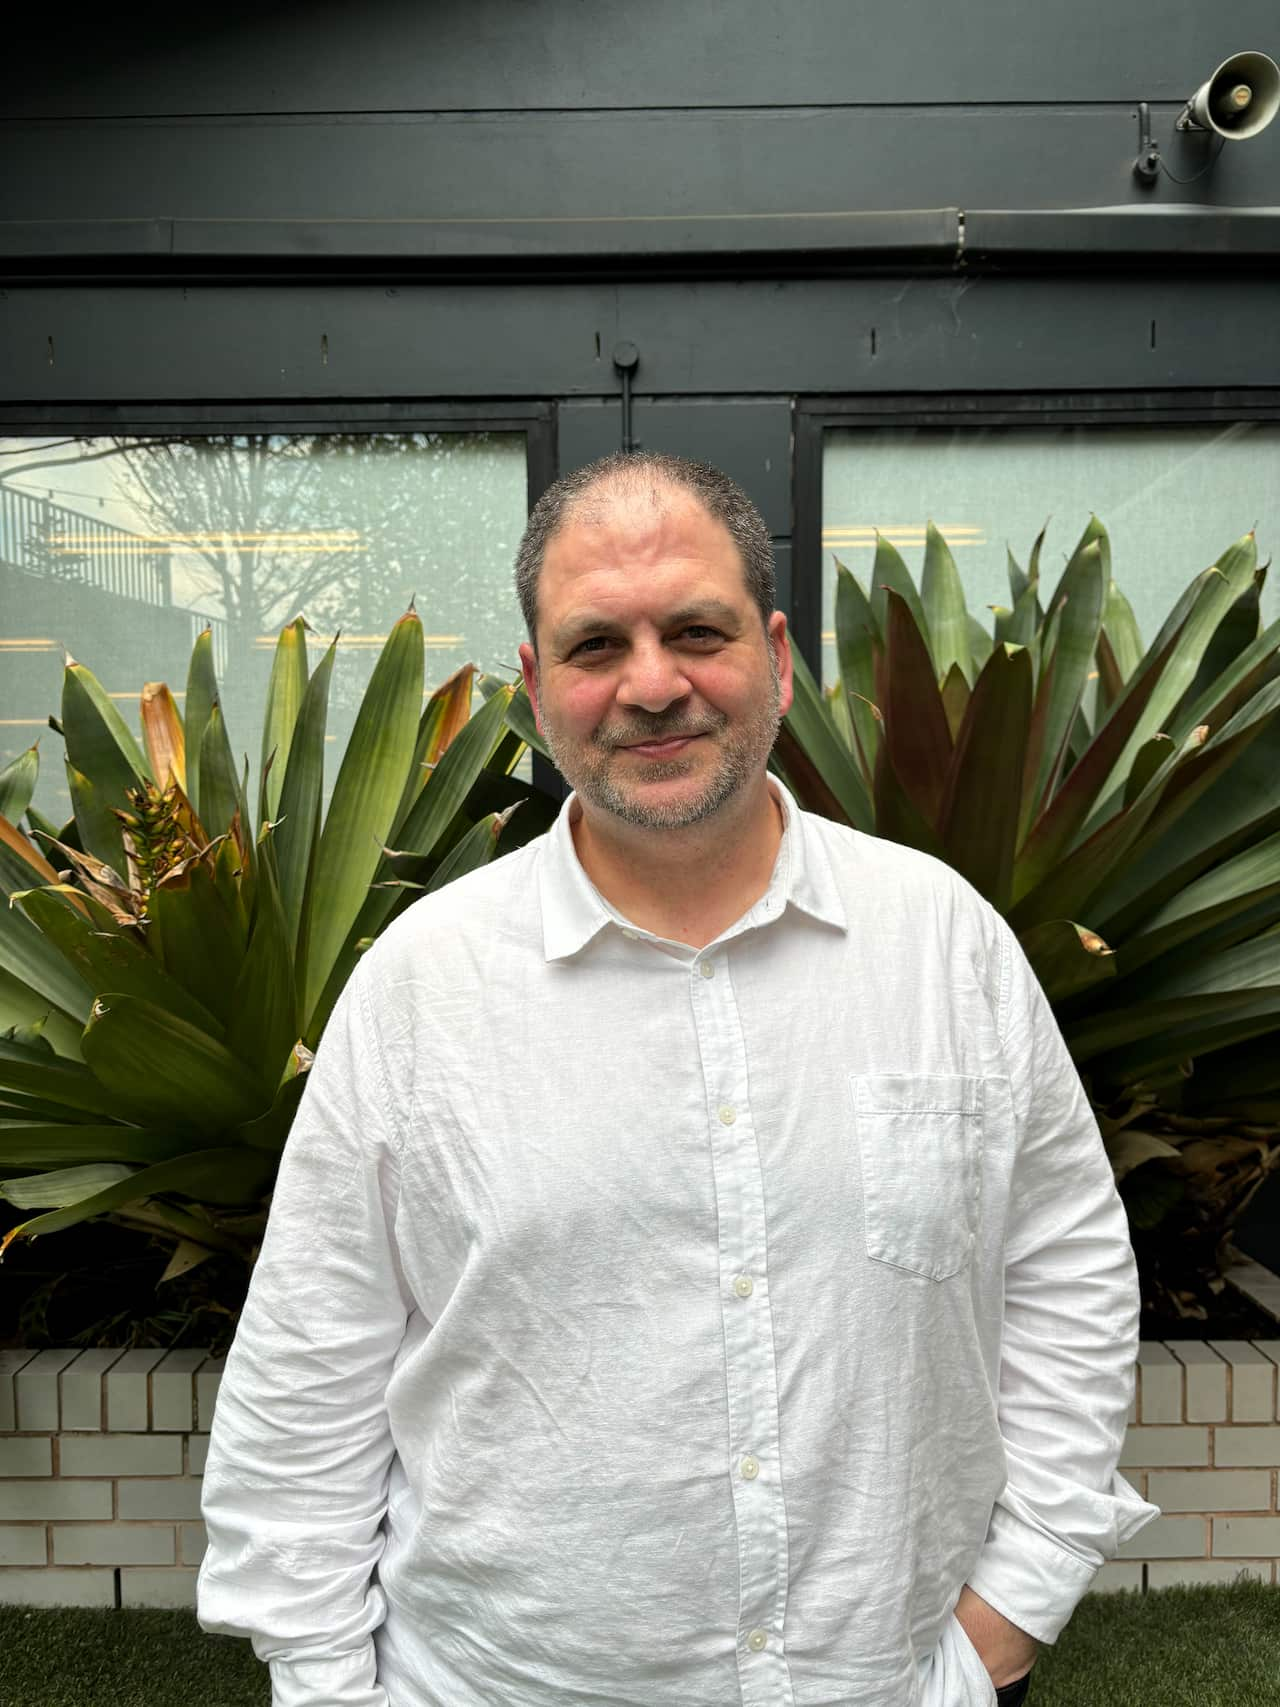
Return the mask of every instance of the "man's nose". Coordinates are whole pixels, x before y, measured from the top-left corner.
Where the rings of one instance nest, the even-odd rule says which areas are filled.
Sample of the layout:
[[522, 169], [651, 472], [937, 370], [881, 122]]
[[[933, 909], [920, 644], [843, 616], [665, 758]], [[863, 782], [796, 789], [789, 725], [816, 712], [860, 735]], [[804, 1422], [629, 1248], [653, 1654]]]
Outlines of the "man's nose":
[[620, 704], [630, 705], [652, 712], [661, 711], [690, 692], [690, 685], [677, 658], [663, 645], [656, 643], [635, 643], [628, 654], [625, 667], [618, 682], [617, 699]]

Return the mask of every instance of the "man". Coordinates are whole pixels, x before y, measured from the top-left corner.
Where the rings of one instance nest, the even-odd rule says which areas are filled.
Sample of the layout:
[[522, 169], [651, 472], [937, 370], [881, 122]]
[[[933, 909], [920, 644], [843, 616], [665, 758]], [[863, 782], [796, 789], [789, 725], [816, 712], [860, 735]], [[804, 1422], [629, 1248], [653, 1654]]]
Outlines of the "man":
[[765, 769], [779, 719], [791, 702], [791, 658], [766, 529], [742, 491], [707, 466], [646, 454], [611, 458], [554, 485], [533, 512], [516, 567], [529, 636], [520, 660], [541, 731], [574, 792], [548, 835], [416, 905], [366, 955], [333, 1014], [285, 1153], [266, 1237], [222, 1383], [204, 1485], [209, 1544], [198, 1591], [204, 1628], [251, 1635], [282, 1707], [986, 1707], [1020, 1701], [1040, 1642], [1053, 1642], [1100, 1563], [1155, 1513], [1115, 1472], [1130, 1400], [1139, 1304], [1125, 1221], [1094, 1120], [1050, 1012], [1010, 931], [971, 888], [938, 861], [804, 814]]

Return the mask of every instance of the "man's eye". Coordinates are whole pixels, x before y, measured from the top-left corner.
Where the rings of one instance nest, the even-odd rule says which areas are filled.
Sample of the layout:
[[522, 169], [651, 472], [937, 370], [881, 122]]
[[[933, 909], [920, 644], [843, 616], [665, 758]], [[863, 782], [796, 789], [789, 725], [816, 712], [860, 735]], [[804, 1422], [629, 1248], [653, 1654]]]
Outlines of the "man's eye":
[[682, 632], [684, 637], [696, 640], [717, 640], [722, 637], [719, 631], [707, 625], [689, 625]]
[[573, 648], [573, 655], [580, 655], [584, 653], [599, 653], [611, 644], [609, 638], [604, 636], [594, 636], [580, 642]]

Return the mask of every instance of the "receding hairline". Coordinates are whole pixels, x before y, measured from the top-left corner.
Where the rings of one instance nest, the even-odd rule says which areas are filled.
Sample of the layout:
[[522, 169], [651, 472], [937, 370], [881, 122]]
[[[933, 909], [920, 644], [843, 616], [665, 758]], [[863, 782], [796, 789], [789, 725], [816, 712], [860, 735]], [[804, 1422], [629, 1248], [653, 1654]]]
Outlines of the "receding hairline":
[[605, 517], [630, 501], [642, 502], [647, 497], [656, 512], [661, 513], [680, 506], [680, 499], [723, 528], [732, 537], [721, 518], [715, 515], [702, 494], [665, 471], [643, 467], [635, 469], [605, 469], [591, 485], [567, 499], [557, 525], [547, 538], [547, 547], [574, 522], [585, 521], [590, 525], [600, 525]]
[[563, 530], [576, 522], [601, 524], [629, 504], [648, 505], [659, 515], [681, 505], [681, 495], [692, 502], [691, 516], [700, 512], [726, 529], [748, 589], [766, 629], [776, 604], [776, 577], [772, 542], [767, 524], [747, 492], [725, 472], [708, 463], [666, 452], [640, 450], [613, 453], [557, 478], [534, 504], [517, 550], [515, 568], [516, 588], [529, 637], [537, 653], [537, 588], [546, 552]]
[[[746, 588], [750, 592], [750, 575], [741, 546], [724, 520], [712, 510], [702, 494], [665, 470], [642, 466], [634, 469], [616, 468], [603, 470], [593, 483], [567, 500], [555, 526], [546, 537], [543, 553], [543, 564], [557, 541], [576, 524], [602, 528], [611, 516], [631, 502], [642, 502], [647, 497], [658, 515], [682, 508], [697, 511], [724, 534], [734, 552]], [[536, 649], [536, 636], [531, 636]]]

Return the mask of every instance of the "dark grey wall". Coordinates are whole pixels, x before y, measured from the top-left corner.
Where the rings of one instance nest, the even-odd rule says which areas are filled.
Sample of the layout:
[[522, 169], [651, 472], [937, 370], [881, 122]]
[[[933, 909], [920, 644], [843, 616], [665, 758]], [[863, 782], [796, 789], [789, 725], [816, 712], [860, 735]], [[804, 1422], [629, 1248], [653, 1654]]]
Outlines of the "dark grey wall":
[[[251, 6], [236, 1], [204, 11], [154, 7], [27, 20], [0, 130], [0, 426], [197, 424], [235, 406], [284, 425], [359, 401], [372, 407], [505, 398], [548, 405], [556, 422], [555, 466], [569, 467], [619, 443], [617, 342], [638, 347], [636, 433], [642, 443], [695, 452], [740, 472], [768, 510], [788, 585], [798, 502], [792, 421], [796, 398], [968, 399], [1006, 393], [1134, 392], [1171, 402], [1193, 389], [1206, 409], [1229, 387], [1259, 397], [1280, 383], [1280, 121], [1255, 140], [1224, 145], [1172, 132], [1179, 105], [1228, 53], [1254, 47], [1280, 57], [1276, 0], [1087, 0], [1047, 7], [1016, 0], [644, 0], [403, 0]], [[1152, 189], [1136, 183], [1137, 103], [1147, 100], [1166, 168]], [[797, 587], [817, 572], [807, 545], [793, 567]]]
[[1182, 100], [1210, 62], [1242, 48], [1274, 45], [1277, 18], [1272, 0], [1163, 0], [1157, 9], [1128, 0], [1072, 0], [1072, 4], [1029, 5], [1026, 0], [787, 0], [643, 0], [385, 0], [258, 4], [225, 0], [201, 10], [142, 4], [121, 10], [49, 8], [46, 23], [24, 8], [27, 54], [9, 106], [20, 116], [161, 113], [286, 113], [493, 109], [930, 104]]
[[[342, 5], [219, 6], [195, 16], [176, 8], [89, 12], [73, 21], [51, 7], [47, 26], [25, 9], [25, 44], [6, 89], [0, 246], [30, 258], [135, 241], [118, 230], [68, 237], [66, 223], [155, 222], [188, 253], [298, 252], [298, 231], [250, 229], [263, 221], [303, 226], [314, 258], [317, 229], [336, 221], [366, 224], [340, 237], [347, 253], [377, 252], [389, 239], [368, 222], [400, 225], [400, 247], [433, 255], [441, 223], [462, 224], [474, 252], [524, 258], [612, 238], [614, 250], [644, 254], [663, 221], [690, 223], [714, 247], [718, 222], [757, 222], [759, 232], [735, 230], [735, 245], [803, 248], [809, 219], [917, 209], [1010, 210], [1193, 206], [1276, 208], [1280, 128], [1225, 148], [1209, 174], [1182, 185], [1208, 162], [1204, 138], [1172, 135], [1177, 107], [1224, 57], [1246, 46], [1280, 53], [1280, 18], [1273, 0], [1163, 0], [1083, 0], [1043, 7], [1016, 0], [736, 0], [645, 0], [372, 0]], [[1152, 190], [1135, 184], [1136, 102], [1150, 101], [1169, 170]], [[561, 222], [628, 225], [623, 233], [565, 232]]]

